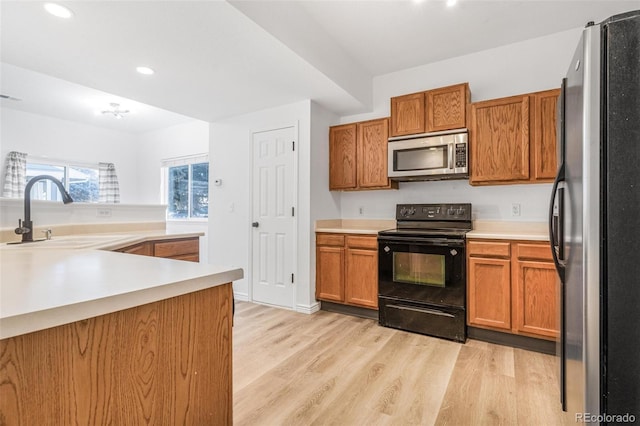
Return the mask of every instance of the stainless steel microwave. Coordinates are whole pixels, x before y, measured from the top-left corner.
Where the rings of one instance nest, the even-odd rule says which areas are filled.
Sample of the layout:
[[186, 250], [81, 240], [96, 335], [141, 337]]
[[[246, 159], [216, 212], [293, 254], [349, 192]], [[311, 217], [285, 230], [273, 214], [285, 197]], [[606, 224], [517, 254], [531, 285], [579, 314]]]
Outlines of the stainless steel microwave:
[[388, 175], [392, 180], [405, 181], [456, 179], [468, 179], [469, 174], [468, 161], [468, 134], [466, 129], [461, 129], [454, 131], [440, 132], [402, 137], [390, 138], [388, 144]]

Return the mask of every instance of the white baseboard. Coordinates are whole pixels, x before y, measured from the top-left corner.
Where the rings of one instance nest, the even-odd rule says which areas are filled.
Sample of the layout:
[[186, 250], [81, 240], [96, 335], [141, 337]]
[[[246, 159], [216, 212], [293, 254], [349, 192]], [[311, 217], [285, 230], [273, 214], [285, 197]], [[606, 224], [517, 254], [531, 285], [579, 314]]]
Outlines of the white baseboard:
[[296, 309], [295, 307], [296, 312], [307, 314], [312, 314], [319, 311], [320, 309], [320, 302], [317, 302], [311, 305], [304, 305], [300, 304], [296, 305]]
[[248, 294], [242, 293], [238, 293], [234, 292], [234, 296], [235, 300], [241, 301], [245, 301], [245, 302], [249, 301], [249, 299]]

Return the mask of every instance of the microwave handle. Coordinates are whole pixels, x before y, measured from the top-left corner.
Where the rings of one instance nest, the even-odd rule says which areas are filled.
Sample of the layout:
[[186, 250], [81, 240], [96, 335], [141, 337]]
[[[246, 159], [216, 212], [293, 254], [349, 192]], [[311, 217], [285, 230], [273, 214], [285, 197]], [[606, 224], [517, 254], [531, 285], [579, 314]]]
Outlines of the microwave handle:
[[453, 144], [449, 143], [448, 146], [448, 155], [449, 165], [449, 169], [453, 169]]

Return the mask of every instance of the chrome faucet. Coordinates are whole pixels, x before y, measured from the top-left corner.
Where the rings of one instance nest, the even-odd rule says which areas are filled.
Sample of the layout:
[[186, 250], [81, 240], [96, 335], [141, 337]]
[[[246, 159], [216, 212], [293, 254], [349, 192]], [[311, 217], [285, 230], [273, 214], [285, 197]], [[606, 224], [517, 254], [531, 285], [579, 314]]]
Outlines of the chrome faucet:
[[15, 229], [15, 233], [22, 236], [22, 242], [33, 242], [33, 223], [30, 216], [31, 210], [30, 205], [31, 201], [30, 196], [31, 189], [36, 182], [42, 180], [50, 180], [58, 187], [62, 195], [62, 200], [64, 204], [72, 203], [73, 200], [60, 181], [54, 177], [49, 175], [39, 175], [30, 179], [25, 188], [24, 205], [24, 220], [19, 219], [19, 227]]

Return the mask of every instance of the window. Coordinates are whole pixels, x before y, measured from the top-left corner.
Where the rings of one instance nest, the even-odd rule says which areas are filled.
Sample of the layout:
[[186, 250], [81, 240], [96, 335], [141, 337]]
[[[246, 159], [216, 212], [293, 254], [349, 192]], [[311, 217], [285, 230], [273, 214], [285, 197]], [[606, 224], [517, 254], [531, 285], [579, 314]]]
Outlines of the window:
[[[99, 172], [98, 165], [77, 165], [67, 164], [38, 159], [34, 159], [31, 161], [28, 157], [26, 171], [26, 183], [32, 178], [39, 175], [49, 175], [61, 181], [75, 202], [97, 203], [99, 200]], [[56, 185], [48, 180], [42, 180], [35, 183], [30, 194], [32, 199], [57, 201], [62, 199], [61, 195]]]
[[167, 205], [167, 218], [179, 220], [198, 219], [208, 219], [209, 164], [207, 155], [196, 156], [163, 160], [164, 182], [165, 187], [164, 196], [164, 201]]

